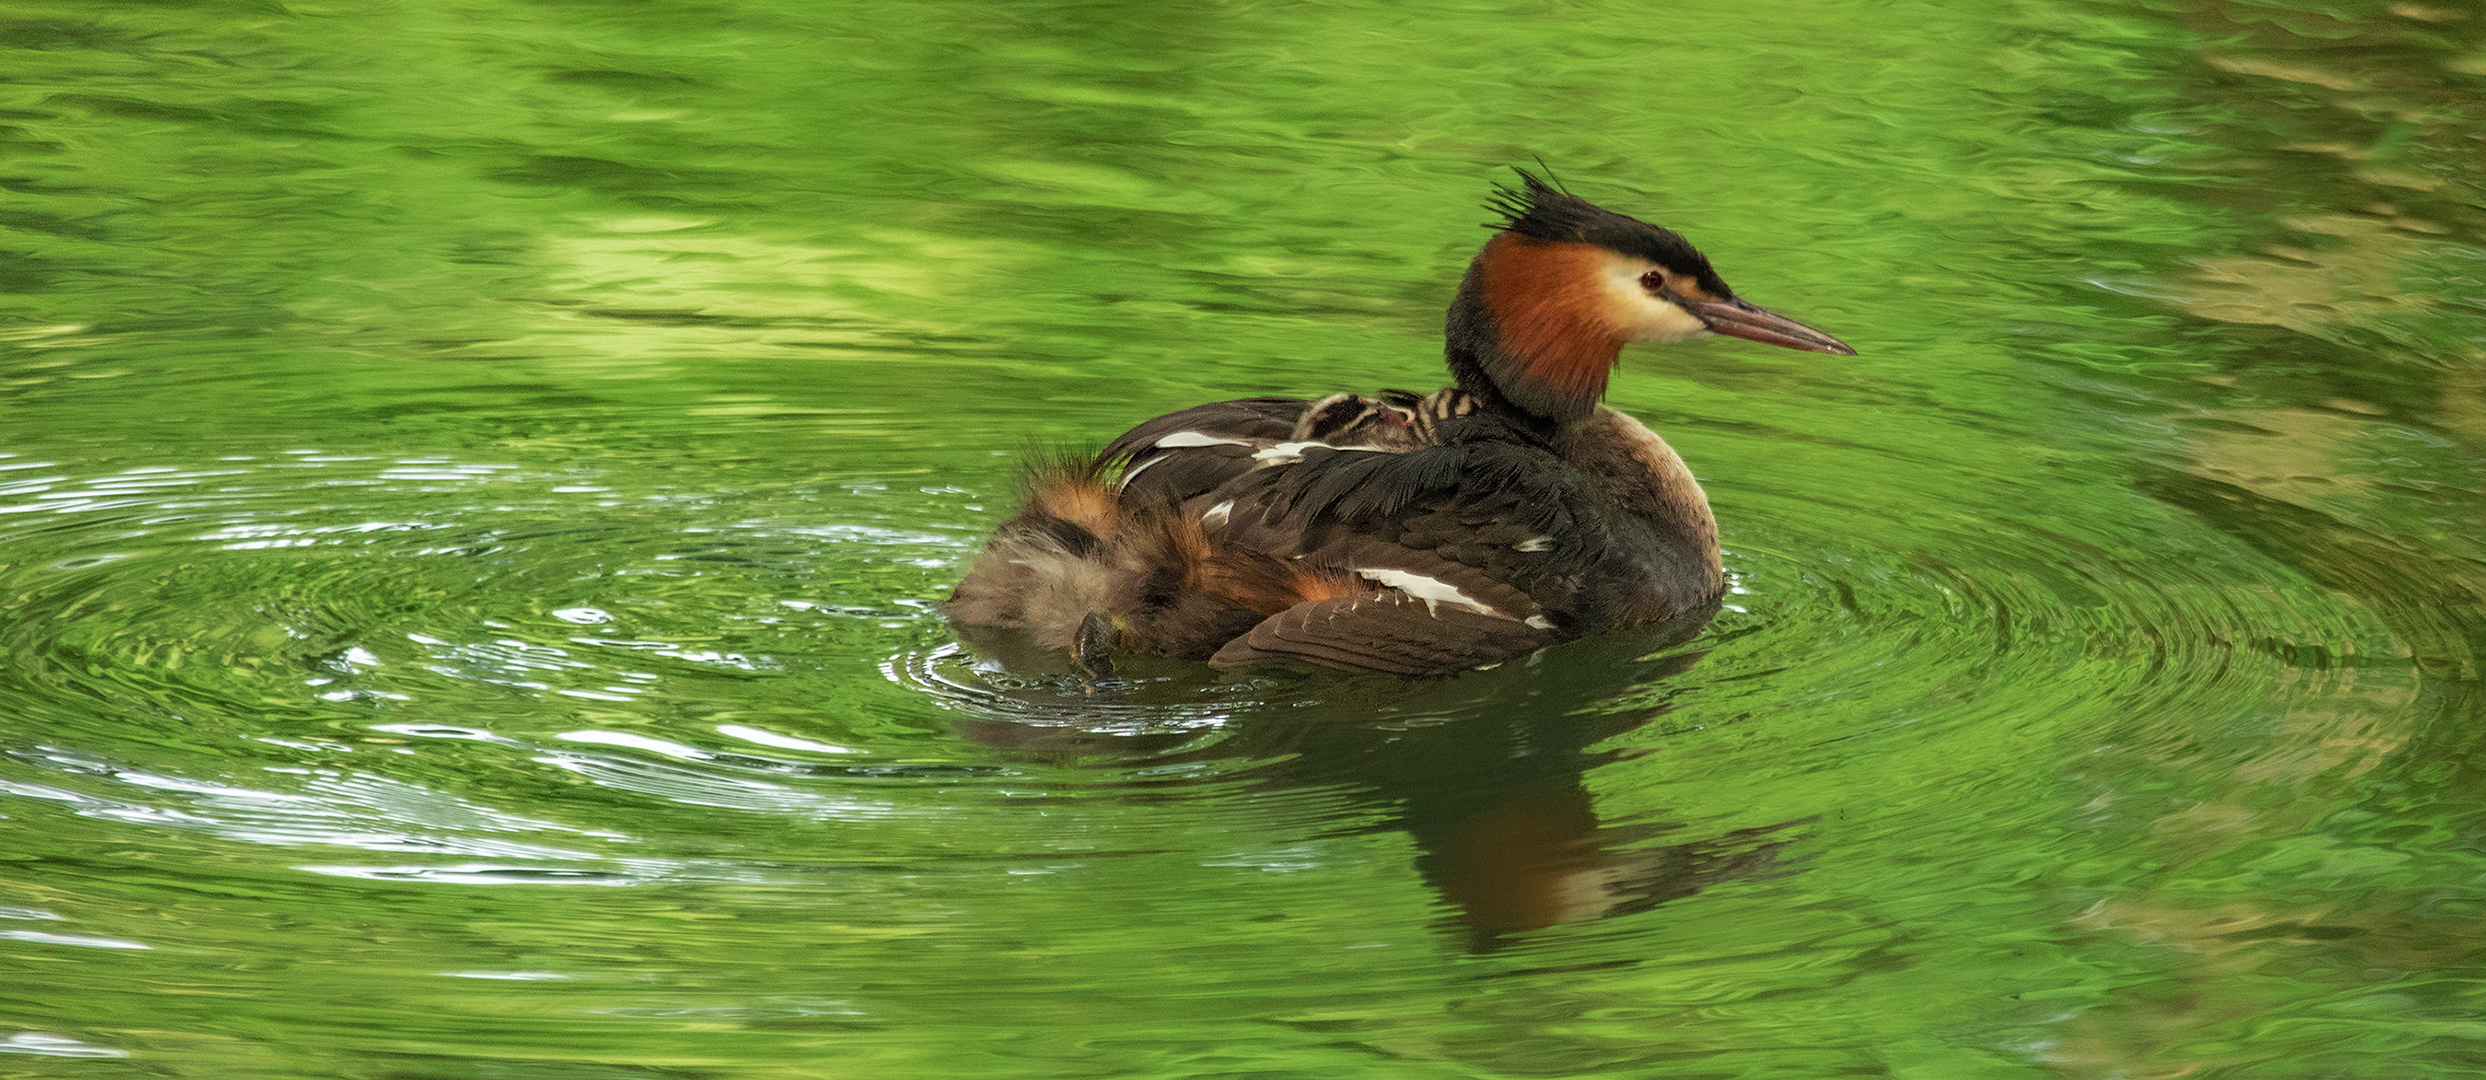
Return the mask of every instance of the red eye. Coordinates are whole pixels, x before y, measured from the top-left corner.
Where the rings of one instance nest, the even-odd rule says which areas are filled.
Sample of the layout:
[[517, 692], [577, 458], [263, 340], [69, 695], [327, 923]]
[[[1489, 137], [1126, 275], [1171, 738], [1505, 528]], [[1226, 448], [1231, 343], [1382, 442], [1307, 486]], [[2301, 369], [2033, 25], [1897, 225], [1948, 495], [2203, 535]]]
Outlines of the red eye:
[[1662, 290], [1665, 284], [1665, 277], [1663, 273], [1652, 269], [1640, 276], [1640, 283], [1644, 289], [1652, 293], [1656, 293]]

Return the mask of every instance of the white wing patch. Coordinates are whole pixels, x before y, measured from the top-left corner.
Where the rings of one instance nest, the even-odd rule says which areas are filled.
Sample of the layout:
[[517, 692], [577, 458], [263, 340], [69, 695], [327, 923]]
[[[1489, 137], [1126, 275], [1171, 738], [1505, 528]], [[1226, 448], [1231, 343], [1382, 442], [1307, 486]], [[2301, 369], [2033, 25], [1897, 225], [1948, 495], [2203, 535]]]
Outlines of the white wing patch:
[[1201, 523], [1203, 527], [1212, 529], [1224, 527], [1228, 522], [1235, 500], [1229, 499], [1213, 506], [1202, 514]]
[[1382, 585], [1400, 590], [1425, 603], [1429, 612], [1438, 615], [1437, 604], [1447, 603], [1483, 614], [1503, 618], [1508, 616], [1472, 598], [1454, 586], [1433, 577], [1400, 570], [1367, 568], [1356, 570], [1358, 575]]
[[1531, 553], [1549, 551], [1552, 547], [1551, 537], [1546, 536], [1534, 536], [1523, 541], [1514, 546], [1513, 551]]
[[1157, 448], [1169, 449], [1193, 448], [1225, 445], [1250, 446], [1248, 441], [1208, 434], [1196, 431], [1182, 431], [1164, 436], [1151, 445]]
[[1383, 448], [1370, 446], [1340, 446], [1313, 441], [1295, 441], [1275, 444], [1254, 454], [1255, 468], [1294, 464], [1302, 461], [1304, 450], [1315, 448], [1339, 451], [1389, 452]]
[[1117, 486], [1122, 487], [1127, 487], [1131, 480], [1144, 470], [1168, 459], [1169, 455], [1159, 455], [1132, 466], [1125, 470]]

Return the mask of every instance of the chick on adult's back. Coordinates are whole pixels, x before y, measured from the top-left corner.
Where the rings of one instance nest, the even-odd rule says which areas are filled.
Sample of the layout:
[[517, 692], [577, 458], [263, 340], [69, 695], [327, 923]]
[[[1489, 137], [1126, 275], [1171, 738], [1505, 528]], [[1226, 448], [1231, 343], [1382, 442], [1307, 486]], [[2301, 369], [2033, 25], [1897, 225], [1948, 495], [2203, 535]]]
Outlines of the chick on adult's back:
[[1720, 333], [1802, 350], [1853, 355], [1838, 339], [1738, 299], [1697, 250], [1675, 233], [1596, 206], [1521, 170], [1522, 187], [1497, 190], [1498, 230], [1472, 262], [1449, 310], [1445, 354], [1456, 385], [1434, 393], [1250, 399], [1206, 404], [1146, 421], [1091, 458], [1036, 467], [1026, 503], [973, 561], [946, 610], [957, 623], [1026, 630], [1094, 674], [1109, 674], [1115, 652], [1202, 658], [1222, 667], [1275, 660], [1413, 676], [1488, 666], [1559, 641], [1640, 625], [1696, 626], [1714, 611], [1723, 583], [1715, 523], [1703, 492], [1672, 448], [1637, 420], [1599, 404], [1622, 345]]

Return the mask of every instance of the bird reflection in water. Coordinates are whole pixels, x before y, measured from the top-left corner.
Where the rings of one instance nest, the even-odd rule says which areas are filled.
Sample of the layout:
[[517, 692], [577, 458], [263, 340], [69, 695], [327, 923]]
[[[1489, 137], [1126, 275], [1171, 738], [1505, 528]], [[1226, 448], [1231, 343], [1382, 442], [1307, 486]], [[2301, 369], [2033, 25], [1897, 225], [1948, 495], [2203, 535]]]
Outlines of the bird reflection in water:
[[[1078, 677], [1051, 651], [1011, 632], [969, 631], [968, 644], [1032, 684], [984, 693], [1006, 695], [1013, 719], [964, 718], [953, 721], [965, 738], [1046, 763], [1126, 771], [1144, 764], [1153, 778], [1118, 782], [1140, 792], [1248, 778], [1270, 787], [1344, 792], [1354, 805], [1331, 815], [1370, 821], [1360, 811], [1378, 811], [1381, 828], [1408, 832], [1418, 849], [1414, 867], [1447, 905], [1451, 922], [1476, 952], [1501, 948], [1522, 932], [1640, 912], [1729, 880], [1788, 869], [1782, 851], [1796, 822], [1655, 842], [1683, 828], [1659, 823], [1606, 824], [1586, 780], [1591, 770], [1645, 751], [1600, 746], [1671, 711], [1659, 687], [1700, 660], [1698, 651], [1647, 655], [1666, 641], [1643, 635], [1572, 644], [1499, 669], [1439, 681], [1255, 671], [1247, 696], [1220, 705], [1219, 738], [1178, 722], [1185, 707], [1149, 699], [1202, 688], [1199, 666], [1166, 661], [1162, 674], [1143, 667], [1100, 689]], [[1184, 779], [1170, 769], [1187, 763], [1219, 765]]]

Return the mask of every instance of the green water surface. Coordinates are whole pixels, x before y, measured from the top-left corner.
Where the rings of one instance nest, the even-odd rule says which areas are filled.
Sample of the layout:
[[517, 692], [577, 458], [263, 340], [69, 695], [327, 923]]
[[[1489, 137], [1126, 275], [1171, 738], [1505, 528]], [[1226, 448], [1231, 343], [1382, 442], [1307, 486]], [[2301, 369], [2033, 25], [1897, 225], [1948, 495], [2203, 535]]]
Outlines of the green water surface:
[[[2438, 1077], [2486, 1071], [2486, 11], [2454, 0], [2001, 0], [1991, 3], [955, 3], [0, 0], [0, 1077]], [[1542, 159], [1583, 195], [1686, 232], [1743, 294], [1852, 341], [1852, 360], [1716, 339], [1630, 352], [1611, 399], [1667, 435], [1701, 477], [1720, 516], [1734, 594], [1700, 639], [1662, 650], [1600, 640], [1434, 683], [1166, 664], [1101, 697], [1052, 664], [965, 648], [936, 610], [1036, 447], [1093, 445], [1154, 414], [1217, 397], [1440, 386], [1439, 318], [1507, 166]]]

